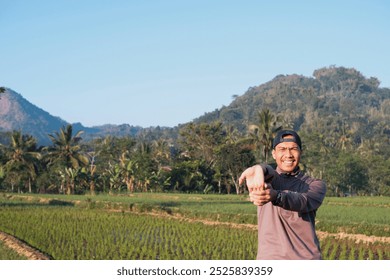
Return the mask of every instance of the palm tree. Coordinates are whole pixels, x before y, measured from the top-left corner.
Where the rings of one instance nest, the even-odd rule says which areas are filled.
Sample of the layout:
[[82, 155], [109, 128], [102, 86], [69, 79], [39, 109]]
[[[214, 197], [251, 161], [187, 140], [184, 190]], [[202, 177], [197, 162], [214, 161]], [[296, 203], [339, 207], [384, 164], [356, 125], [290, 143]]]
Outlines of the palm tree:
[[278, 131], [282, 129], [282, 124], [281, 126], [282, 118], [271, 113], [269, 109], [266, 108], [258, 112], [258, 123], [254, 124], [249, 127], [250, 139], [255, 146], [257, 150], [261, 151], [261, 158], [263, 158], [265, 162], [268, 162], [268, 158], [269, 154], [272, 149], [272, 144], [274, 136]]
[[59, 132], [55, 132], [55, 134], [49, 134], [49, 137], [53, 144], [54, 145], [48, 148], [49, 156], [49, 163], [52, 164], [58, 163], [65, 166], [67, 168], [74, 168], [76, 169], [80, 167], [87, 166], [89, 162], [88, 157], [81, 152], [81, 147], [78, 143], [83, 139], [79, 136], [84, 132], [79, 130], [73, 137], [73, 127], [69, 123], [66, 127], [62, 127]]
[[[6, 159], [5, 168], [8, 174], [8, 175], [12, 174], [18, 178], [20, 182], [26, 180], [24, 183], [30, 193], [32, 192], [31, 182], [35, 179], [37, 174], [36, 172], [37, 170], [38, 160], [41, 159], [41, 154], [37, 151], [36, 144], [36, 139], [30, 135], [24, 135], [19, 131], [13, 131], [10, 138], [11, 141], [9, 147], [1, 146], [5, 151], [5, 155]], [[18, 182], [18, 180], [12, 180], [13, 184]]]
[[[83, 139], [79, 136], [84, 132], [79, 130], [73, 137], [73, 127], [69, 123], [66, 127], [62, 127], [59, 132], [55, 132], [54, 135], [49, 133], [49, 137], [53, 144], [53, 145], [47, 148], [48, 152], [47, 156], [48, 164], [50, 167], [54, 168], [56, 173], [64, 168], [67, 170], [71, 169], [74, 170], [78, 170], [83, 167], [85, 167], [89, 164], [89, 160], [87, 156], [81, 152], [81, 147], [78, 143]], [[70, 179], [65, 182], [67, 191], [68, 193], [72, 193], [74, 190]]]

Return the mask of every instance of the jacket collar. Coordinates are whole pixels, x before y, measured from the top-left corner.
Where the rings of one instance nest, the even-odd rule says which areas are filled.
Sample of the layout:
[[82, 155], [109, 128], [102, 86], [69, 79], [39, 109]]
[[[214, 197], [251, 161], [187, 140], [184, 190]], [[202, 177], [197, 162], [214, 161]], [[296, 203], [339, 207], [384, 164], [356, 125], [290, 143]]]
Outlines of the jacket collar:
[[298, 165], [292, 172], [288, 173], [282, 172], [279, 168], [278, 166], [276, 169], [277, 173], [282, 176], [285, 177], [296, 177], [301, 171]]

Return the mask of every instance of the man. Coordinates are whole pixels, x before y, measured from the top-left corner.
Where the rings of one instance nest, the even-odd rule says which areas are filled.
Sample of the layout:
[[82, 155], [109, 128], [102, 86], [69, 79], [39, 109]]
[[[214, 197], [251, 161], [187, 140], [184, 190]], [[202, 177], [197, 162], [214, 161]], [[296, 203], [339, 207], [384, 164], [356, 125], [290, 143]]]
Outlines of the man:
[[309, 177], [300, 171], [299, 166], [302, 150], [301, 139], [295, 131], [289, 130], [279, 131], [273, 141], [272, 155], [277, 165], [276, 171], [269, 165], [257, 165], [249, 168], [243, 172], [239, 180], [240, 185], [246, 180], [250, 195], [250, 199], [258, 208], [258, 248], [257, 259], [266, 259], [270, 260], [279, 259], [283, 260], [292, 259], [300, 259], [304, 260], [315, 259], [321, 259], [320, 245], [315, 230], [315, 221], [316, 211], [321, 205], [326, 193], [326, 186], [323, 181]]

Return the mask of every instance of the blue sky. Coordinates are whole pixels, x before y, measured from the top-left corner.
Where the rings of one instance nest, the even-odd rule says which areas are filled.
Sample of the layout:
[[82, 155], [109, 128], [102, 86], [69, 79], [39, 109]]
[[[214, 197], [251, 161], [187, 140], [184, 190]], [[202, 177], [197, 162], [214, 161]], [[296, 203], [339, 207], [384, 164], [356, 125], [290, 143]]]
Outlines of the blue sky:
[[233, 95], [242, 95], [250, 87], [262, 84], [281, 74], [298, 74], [310, 77], [314, 70], [332, 65], [355, 68], [367, 77], [378, 77], [382, 87], [390, 87], [390, 1], [380, 0], [363, 1], [357, 0], [302, 1], [192, 0], [150, 0], [116, 1], [102, 0], [34, 0], [0, 0], [0, 85], [8, 87], [18, 92], [35, 105], [71, 123], [80, 121], [85, 127], [110, 123], [149, 126], [173, 126], [190, 121], [203, 114], [231, 103]]

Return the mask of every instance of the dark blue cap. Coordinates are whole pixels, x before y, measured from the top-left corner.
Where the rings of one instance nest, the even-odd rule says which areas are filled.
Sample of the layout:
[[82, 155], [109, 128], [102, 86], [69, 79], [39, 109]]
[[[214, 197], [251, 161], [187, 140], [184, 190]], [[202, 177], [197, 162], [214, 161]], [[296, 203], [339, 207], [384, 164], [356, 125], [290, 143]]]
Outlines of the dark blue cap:
[[[279, 131], [273, 140], [273, 144], [272, 148], [275, 149], [276, 146], [281, 143], [286, 142], [293, 142], [297, 144], [302, 151], [301, 140], [299, 136], [295, 131], [291, 130], [282, 130], [280, 131]], [[283, 138], [287, 136], [293, 136], [293, 138]]]

